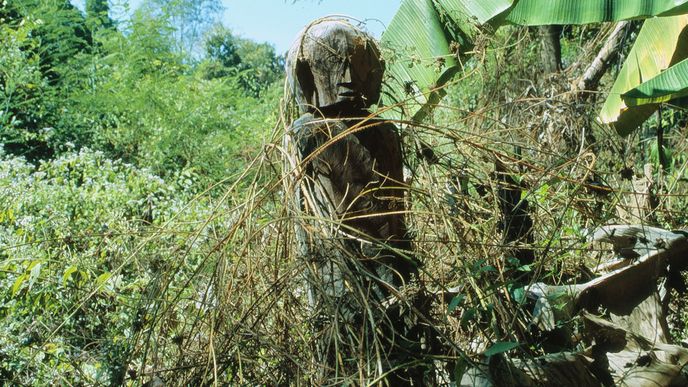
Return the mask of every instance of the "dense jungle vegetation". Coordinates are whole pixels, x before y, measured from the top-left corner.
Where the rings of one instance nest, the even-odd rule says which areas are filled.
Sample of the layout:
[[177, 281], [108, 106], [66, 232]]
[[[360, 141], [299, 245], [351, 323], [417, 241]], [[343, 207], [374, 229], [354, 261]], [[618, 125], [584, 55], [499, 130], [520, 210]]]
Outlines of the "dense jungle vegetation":
[[[0, 382], [9, 385], [140, 385], [153, 382], [174, 385], [265, 385], [308, 384], [314, 372], [310, 319], [283, 182], [285, 155], [281, 140], [288, 124], [283, 107], [284, 59], [271, 45], [240, 38], [217, 22], [221, 3], [216, 0], [145, 0], [139, 8], [130, 10], [125, 1], [87, 0], [84, 13], [65, 0], [0, 0]], [[413, 254], [422, 264], [423, 286], [440, 296], [428, 319], [450, 344], [446, 353], [428, 361], [436, 367], [427, 377], [438, 384], [452, 384], [487, 351], [531, 358], [561, 350], [528, 323], [522, 277], [555, 285], [590, 280], [594, 266], [614, 253], [586, 241], [596, 227], [609, 224], [645, 224], [672, 230], [688, 225], [688, 119], [682, 98], [663, 102], [647, 121], [624, 137], [595, 120], [642, 26], [642, 21], [626, 21], [602, 74], [582, 95], [570, 91], [606, 43], [616, 23], [602, 23], [551, 28], [512, 26], [477, 33], [461, 72], [442, 86], [445, 95], [421, 121], [397, 115], [406, 163], [410, 227], [414, 239]], [[518, 201], [526, 198], [533, 225], [528, 241], [505, 241], [499, 197], [506, 174]], [[685, 299], [677, 297], [666, 306], [672, 342], [687, 344]], [[382, 47], [388, 65], [442, 67], [442, 61], [426, 64], [397, 47]], [[535, 253], [535, 262], [523, 265], [513, 251], [527, 249]], [[575, 327], [578, 321], [556, 321], [557, 327]]]
[[[140, 334], [152, 316], [151, 300], [182, 295], [177, 292], [165, 296], [161, 288], [185, 289], [187, 301], [174, 301], [180, 317], [195, 315], [200, 304], [193, 301], [196, 290], [186, 282], [199, 275], [208, 280], [206, 255], [218, 245], [232, 220], [231, 201], [240, 201], [256, 171], [248, 168], [277, 119], [284, 61], [269, 44], [242, 39], [215, 22], [220, 3], [212, 1], [149, 1], [136, 10], [108, 9], [108, 1], [88, 1], [85, 15], [65, 0], [2, 1], [0, 14], [0, 250], [2, 292], [0, 304], [0, 379], [10, 384], [120, 384], [125, 380], [142, 380], [126, 373], [129, 359], [147, 339]], [[238, 185], [231, 200], [222, 195], [231, 185]], [[115, 21], [109, 15], [130, 13], [130, 18]]]

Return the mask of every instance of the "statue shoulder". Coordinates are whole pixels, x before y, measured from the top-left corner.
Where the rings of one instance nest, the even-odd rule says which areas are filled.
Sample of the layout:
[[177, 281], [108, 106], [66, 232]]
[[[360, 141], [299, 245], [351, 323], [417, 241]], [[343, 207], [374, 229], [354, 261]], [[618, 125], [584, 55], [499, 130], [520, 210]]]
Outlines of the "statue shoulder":
[[312, 122], [316, 121], [316, 119], [313, 114], [309, 113], [302, 114], [299, 118], [292, 122], [290, 126], [290, 132], [298, 131], [301, 128]]

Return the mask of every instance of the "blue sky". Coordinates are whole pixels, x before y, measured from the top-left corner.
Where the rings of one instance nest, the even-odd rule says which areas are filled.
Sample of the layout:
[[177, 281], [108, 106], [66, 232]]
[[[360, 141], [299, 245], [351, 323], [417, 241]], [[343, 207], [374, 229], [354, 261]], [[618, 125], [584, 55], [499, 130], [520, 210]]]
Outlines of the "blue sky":
[[[366, 22], [367, 30], [378, 38], [398, 8], [401, 0], [299, 0], [295, 1], [291, 0], [222, 0], [225, 9], [222, 19], [223, 24], [240, 36], [261, 42], [266, 41], [273, 44], [279, 53], [284, 53], [290, 46], [300, 29], [314, 19], [322, 16], [334, 14], [343, 14]], [[83, 7], [84, 0], [72, 0], [74, 4]], [[130, 0], [131, 7], [136, 7], [141, 0]]]
[[333, 14], [343, 14], [366, 22], [367, 30], [378, 37], [389, 22], [399, 6], [400, 0], [323, 0], [319, 2], [315, 0], [298, 0], [295, 4], [290, 0], [224, 0], [225, 11], [223, 19], [223, 23], [237, 33], [245, 37], [260, 41], [267, 41], [274, 44], [278, 52], [285, 52], [290, 46], [300, 29], [314, 19], [323, 16]]

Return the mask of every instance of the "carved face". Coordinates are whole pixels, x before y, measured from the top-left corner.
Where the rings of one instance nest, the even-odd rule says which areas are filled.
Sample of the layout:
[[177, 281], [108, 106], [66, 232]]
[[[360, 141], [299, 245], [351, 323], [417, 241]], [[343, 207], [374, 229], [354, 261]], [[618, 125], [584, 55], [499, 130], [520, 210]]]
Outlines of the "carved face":
[[310, 26], [300, 34], [288, 55], [287, 64], [288, 79], [301, 113], [310, 112], [317, 110], [343, 111], [367, 108], [378, 101], [384, 69], [384, 61], [381, 60], [378, 47], [371, 37], [343, 20], [327, 20]]

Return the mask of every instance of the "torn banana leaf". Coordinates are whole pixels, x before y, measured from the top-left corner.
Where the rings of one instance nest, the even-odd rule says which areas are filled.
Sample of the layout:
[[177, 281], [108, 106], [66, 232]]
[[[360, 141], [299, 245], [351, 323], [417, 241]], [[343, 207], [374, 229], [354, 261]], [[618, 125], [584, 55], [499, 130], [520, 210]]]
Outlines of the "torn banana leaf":
[[688, 58], [669, 68], [653, 78], [630, 90], [622, 95], [622, 98], [628, 107], [650, 104], [656, 104], [670, 101], [670, 100], [688, 96]]
[[688, 57], [688, 15], [680, 15], [646, 20], [620, 72], [615, 81], [598, 117], [600, 122], [613, 126], [620, 135], [627, 135], [642, 124], [657, 108], [657, 103], [647, 103], [636, 106], [630, 107], [622, 100], [622, 95], [658, 75], [664, 70]]
[[[477, 30], [475, 21], [463, 13], [465, 8], [461, 8], [462, 1], [404, 0], [381, 38], [387, 66], [387, 77], [383, 86], [383, 103], [392, 109], [385, 114], [386, 118], [422, 120], [444, 94], [442, 87], [460, 68], [460, 55], [472, 49], [473, 37]], [[481, 8], [483, 17], [488, 19], [491, 11], [487, 8]]]

